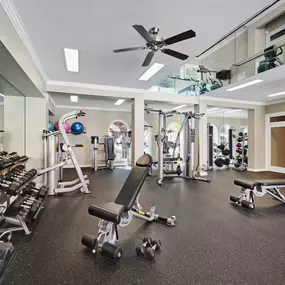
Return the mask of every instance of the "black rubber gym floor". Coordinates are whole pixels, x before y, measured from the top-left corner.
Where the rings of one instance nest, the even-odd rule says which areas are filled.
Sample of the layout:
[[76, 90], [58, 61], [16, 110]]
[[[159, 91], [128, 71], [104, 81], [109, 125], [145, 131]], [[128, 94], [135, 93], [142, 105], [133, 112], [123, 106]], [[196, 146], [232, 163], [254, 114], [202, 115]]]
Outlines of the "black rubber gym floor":
[[[148, 224], [140, 219], [134, 218], [131, 224], [120, 231], [120, 244], [123, 249], [123, 257], [117, 264], [100, 256], [95, 257], [80, 242], [82, 234], [87, 233], [96, 234], [98, 219], [88, 215], [87, 211], [89, 204], [113, 201], [130, 171], [119, 169], [112, 171], [100, 171], [93, 173], [87, 170], [92, 177], [91, 186], [92, 194], [86, 195], [74, 192], [60, 197], [48, 197], [45, 209], [33, 226], [33, 232], [29, 237], [19, 233], [13, 235], [17, 255], [4, 277], [3, 284], [11, 285], [84, 284], [116, 285], [137, 284], [155, 285], [178, 284], [284, 284], [285, 273], [284, 269], [285, 259], [285, 229], [284, 224], [285, 206], [273, 200], [269, 196], [256, 199], [256, 209], [252, 212], [229, 203], [229, 194], [239, 194], [240, 189], [232, 184], [235, 178], [285, 178], [284, 176], [270, 173], [242, 173], [233, 170], [210, 172], [211, 184], [201, 182], [178, 179], [166, 182], [163, 188], [157, 186], [155, 178], [148, 177], [141, 192], [140, 204], [149, 206], [154, 202], [157, 206], [157, 212], [163, 215], [176, 215], [179, 223], [173, 228], [154, 223]], [[154, 262], [137, 258], [134, 249], [146, 235], [163, 242], [161, 253], [157, 254]], [[74, 174], [70, 170], [65, 174], [66, 179], [73, 178]]]

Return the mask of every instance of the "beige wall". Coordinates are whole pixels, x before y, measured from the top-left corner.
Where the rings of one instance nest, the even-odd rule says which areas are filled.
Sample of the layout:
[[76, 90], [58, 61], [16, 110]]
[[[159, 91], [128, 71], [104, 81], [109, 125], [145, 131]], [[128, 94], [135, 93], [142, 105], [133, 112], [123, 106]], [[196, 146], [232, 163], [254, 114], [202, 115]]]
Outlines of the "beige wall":
[[274, 128], [271, 128], [271, 166], [281, 167], [284, 168], [285, 166], [285, 150], [284, 146], [285, 138], [285, 127], [278, 127]]
[[271, 105], [267, 105], [266, 108], [266, 114], [277, 113], [281, 112], [285, 112], [285, 101], [284, 103], [280, 103]]

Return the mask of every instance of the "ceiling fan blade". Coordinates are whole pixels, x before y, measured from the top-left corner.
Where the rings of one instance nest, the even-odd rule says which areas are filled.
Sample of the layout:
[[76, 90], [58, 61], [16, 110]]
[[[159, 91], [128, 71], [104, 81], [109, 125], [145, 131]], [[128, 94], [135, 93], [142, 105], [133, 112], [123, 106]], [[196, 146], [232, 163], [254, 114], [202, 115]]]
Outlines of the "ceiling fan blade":
[[184, 54], [181, 53], [170, 49], [162, 49], [161, 51], [166, 54], [172, 56], [181, 60], [186, 60], [188, 57], [188, 55]]
[[196, 33], [192, 30], [187, 30], [189, 31], [184, 32], [169, 38], [165, 40], [164, 41], [166, 45], [169, 45], [186, 40], [191, 38], [196, 37]]
[[149, 66], [150, 63], [155, 53], [154, 51], [150, 51], [147, 55], [142, 65], [143, 66]]
[[130, 48], [119, 49], [113, 50], [114, 53], [127, 52], [127, 51], [142, 50], [146, 48], [142, 46], [138, 47], [134, 47]]
[[148, 43], [152, 42], [153, 40], [152, 38], [146, 29], [141, 25], [133, 25], [133, 27], [146, 41]]

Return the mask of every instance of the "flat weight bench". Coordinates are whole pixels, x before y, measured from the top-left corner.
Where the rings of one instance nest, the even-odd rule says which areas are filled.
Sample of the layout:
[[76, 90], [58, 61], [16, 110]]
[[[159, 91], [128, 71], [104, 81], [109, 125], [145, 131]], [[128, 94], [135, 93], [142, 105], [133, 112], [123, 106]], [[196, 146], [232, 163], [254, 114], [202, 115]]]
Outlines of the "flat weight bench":
[[84, 235], [81, 240], [82, 244], [91, 249], [94, 254], [99, 250], [101, 254], [116, 260], [122, 256], [122, 249], [116, 246], [116, 241], [119, 241], [118, 227], [125, 227], [129, 225], [132, 219], [133, 215], [150, 222], [156, 221], [157, 222], [163, 223], [169, 226], [176, 226], [176, 216], [169, 217], [162, 217], [155, 213], [155, 206], [151, 206], [150, 210], [147, 212], [144, 211], [139, 203], [138, 197], [143, 184], [148, 174], [153, 161], [151, 155], [145, 154], [139, 158], [124, 184], [115, 201], [97, 205], [91, 205], [88, 210], [88, 213], [93, 216], [100, 218], [97, 237], [95, 237], [88, 235]]
[[258, 197], [262, 197], [267, 194], [285, 204], [285, 196], [281, 193], [279, 188], [285, 187], [285, 180], [272, 179], [274, 180], [257, 180], [253, 181], [243, 180], [234, 180], [234, 184], [241, 187], [241, 191], [239, 197], [229, 196], [231, 201], [244, 207], [253, 210], [255, 207], [254, 200], [254, 196]]

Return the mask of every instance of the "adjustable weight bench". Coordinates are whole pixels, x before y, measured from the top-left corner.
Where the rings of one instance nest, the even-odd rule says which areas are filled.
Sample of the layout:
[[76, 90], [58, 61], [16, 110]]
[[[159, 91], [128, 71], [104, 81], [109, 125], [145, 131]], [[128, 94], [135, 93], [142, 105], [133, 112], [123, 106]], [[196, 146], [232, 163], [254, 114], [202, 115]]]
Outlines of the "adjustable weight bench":
[[254, 196], [258, 197], [262, 197], [267, 194], [285, 204], [285, 196], [281, 193], [279, 188], [285, 187], [285, 180], [272, 179], [274, 180], [258, 180], [254, 181], [240, 180], [234, 180], [234, 184], [241, 187], [241, 191], [239, 197], [229, 196], [231, 201], [244, 207], [253, 210], [255, 207], [254, 200]]
[[84, 235], [81, 240], [81, 243], [91, 249], [94, 254], [99, 250], [101, 254], [116, 260], [122, 256], [122, 249], [116, 246], [116, 241], [119, 240], [118, 227], [125, 227], [129, 225], [132, 219], [133, 215], [150, 222], [156, 221], [157, 222], [163, 223], [169, 226], [176, 226], [176, 216], [169, 217], [162, 217], [155, 213], [155, 206], [152, 206], [148, 212], [143, 211], [138, 199], [139, 193], [152, 165], [152, 156], [145, 154], [139, 158], [124, 184], [115, 201], [97, 205], [91, 205], [88, 210], [88, 213], [93, 216], [100, 218], [97, 237], [95, 237], [88, 235]]

